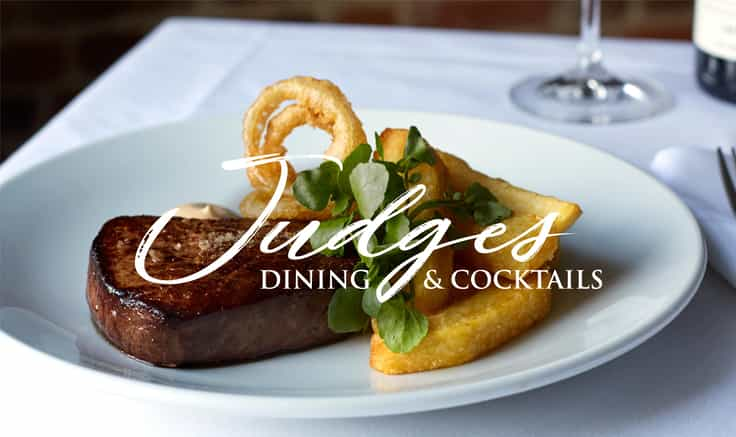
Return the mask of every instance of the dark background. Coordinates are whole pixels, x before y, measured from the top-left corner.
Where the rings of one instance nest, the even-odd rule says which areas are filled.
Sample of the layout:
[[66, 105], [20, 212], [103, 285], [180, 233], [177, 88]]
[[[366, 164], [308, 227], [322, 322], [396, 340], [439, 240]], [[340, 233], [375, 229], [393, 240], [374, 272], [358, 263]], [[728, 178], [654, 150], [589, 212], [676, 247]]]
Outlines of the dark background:
[[[235, 2], [211, 1], [17, 1], [0, 0], [0, 69], [0, 163], [88, 84], [167, 16], [200, 16], [312, 22], [350, 23], [524, 32], [543, 32], [573, 35], [577, 33], [579, 3], [573, 0], [458, 1], [454, 0], [394, 1], [365, 0], [261, 1]], [[602, 13], [603, 31], [606, 36], [689, 39], [691, 34], [692, 4], [690, 0], [604, 0]]]

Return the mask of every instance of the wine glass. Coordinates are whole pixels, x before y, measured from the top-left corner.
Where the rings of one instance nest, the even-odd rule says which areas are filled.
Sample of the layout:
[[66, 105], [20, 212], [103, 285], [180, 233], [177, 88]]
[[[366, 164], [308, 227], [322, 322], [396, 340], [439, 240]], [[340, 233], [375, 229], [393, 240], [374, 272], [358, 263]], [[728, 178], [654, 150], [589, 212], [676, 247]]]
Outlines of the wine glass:
[[600, 34], [600, 0], [581, 0], [581, 27], [577, 67], [556, 76], [537, 76], [528, 78], [517, 84], [511, 90], [511, 100], [525, 111], [545, 118], [574, 123], [605, 124], [642, 119], [656, 115], [672, 107], [674, 103], [672, 96], [657, 83], [638, 79], [621, 78], [607, 71], [602, 64], [602, 53], [599, 46]]

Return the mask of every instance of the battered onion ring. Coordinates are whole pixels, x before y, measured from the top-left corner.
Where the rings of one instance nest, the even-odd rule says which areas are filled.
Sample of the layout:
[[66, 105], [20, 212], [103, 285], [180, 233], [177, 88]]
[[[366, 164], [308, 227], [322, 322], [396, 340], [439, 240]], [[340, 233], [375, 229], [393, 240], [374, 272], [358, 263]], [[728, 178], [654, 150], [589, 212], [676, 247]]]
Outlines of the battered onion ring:
[[[298, 104], [292, 104], [284, 109], [268, 121], [265, 134], [261, 148], [266, 153], [276, 153], [280, 155], [286, 154], [287, 150], [283, 145], [284, 140], [295, 128], [306, 124], [329, 132], [331, 126], [313, 115], [310, 111]], [[273, 190], [272, 181], [277, 180], [280, 172], [279, 163], [270, 163], [257, 168], [248, 169], [248, 175], [255, 190]], [[287, 188], [287, 192], [290, 192], [290, 188], [296, 176], [293, 168], [289, 163], [288, 168], [289, 174]], [[264, 174], [269, 180], [263, 180]]]
[[[332, 142], [324, 154], [344, 160], [359, 144], [367, 142], [361, 122], [354, 113], [350, 103], [337, 86], [329, 81], [300, 76], [278, 82], [264, 89], [246, 113], [243, 128], [243, 136], [247, 156], [256, 156], [273, 153], [284, 155], [287, 151], [283, 144], [284, 139], [297, 127], [306, 124], [326, 131], [332, 136]], [[276, 163], [248, 169], [248, 176], [256, 192], [246, 197], [241, 204], [241, 213], [248, 218], [257, 216], [277, 184], [280, 170]], [[294, 168], [289, 164], [289, 179], [287, 190], [272, 216], [274, 218], [298, 218], [302, 219], [321, 218], [325, 216], [324, 212], [311, 211], [301, 206], [291, 195], [291, 185], [295, 177]], [[282, 103], [294, 99], [297, 103], [286, 107], [275, 116], [271, 117]]]
[[[306, 208], [297, 201], [292, 195], [284, 194], [274, 210], [269, 216], [270, 219], [277, 220], [289, 220], [293, 219], [306, 220], [325, 220], [331, 218], [332, 201], [325, 210], [315, 211]], [[261, 213], [272, 196], [271, 192], [260, 190], [256, 190], [251, 192], [241, 201], [240, 208], [241, 215], [246, 218], [257, 218]]]
[[[306, 123], [327, 131], [333, 139], [325, 154], [343, 159], [358, 145], [367, 141], [361, 122], [353, 111], [349, 102], [337, 86], [328, 81], [299, 76], [278, 82], [264, 89], [246, 113], [243, 128], [243, 138], [246, 145], [246, 156], [255, 156], [272, 153], [284, 154], [286, 150], [282, 144], [283, 139], [297, 126]], [[249, 176], [254, 187], [258, 189], [274, 188], [278, 180], [278, 168], [274, 166], [262, 166], [250, 169]], [[263, 131], [267, 121], [282, 103], [291, 100], [298, 101], [298, 106], [289, 106], [269, 124], [267, 139], [261, 142]]]

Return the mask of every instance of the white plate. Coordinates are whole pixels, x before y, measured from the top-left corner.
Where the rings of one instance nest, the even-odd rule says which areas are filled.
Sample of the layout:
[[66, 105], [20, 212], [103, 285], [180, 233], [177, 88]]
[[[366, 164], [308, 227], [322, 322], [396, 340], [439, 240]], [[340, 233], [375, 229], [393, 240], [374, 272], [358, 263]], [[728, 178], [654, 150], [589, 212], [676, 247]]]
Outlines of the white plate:
[[[604, 290], [597, 292], [556, 292], [552, 315], [533, 331], [485, 358], [459, 367], [405, 376], [385, 376], [368, 368], [368, 341], [364, 336], [329, 346], [250, 363], [209, 369], [179, 370], [154, 368], [126, 357], [103, 340], [93, 329], [84, 296], [88, 249], [101, 224], [112, 216], [141, 213], [156, 214], [183, 202], [207, 200], [235, 208], [249, 186], [243, 172], [223, 172], [220, 162], [241, 156], [240, 116], [167, 125], [103, 141], [32, 168], [0, 187], [0, 349], [2, 359], [35, 360], [62, 381], [132, 397], [256, 415], [304, 417], [341, 417], [379, 415], [435, 409], [486, 400], [524, 391], [566, 378], [606, 362], [636, 346], [665, 326], [689, 301], [703, 276], [706, 256], [698, 226], [685, 206], [667, 189], [637, 169], [600, 151], [568, 140], [516, 126], [448, 115], [360, 110], [367, 132], [416, 124], [432, 143], [460, 155], [479, 169], [527, 188], [578, 202], [585, 213], [563, 244], [563, 264], [575, 268], [604, 268]], [[322, 152], [325, 135], [300, 128], [287, 142], [293, 152]]]

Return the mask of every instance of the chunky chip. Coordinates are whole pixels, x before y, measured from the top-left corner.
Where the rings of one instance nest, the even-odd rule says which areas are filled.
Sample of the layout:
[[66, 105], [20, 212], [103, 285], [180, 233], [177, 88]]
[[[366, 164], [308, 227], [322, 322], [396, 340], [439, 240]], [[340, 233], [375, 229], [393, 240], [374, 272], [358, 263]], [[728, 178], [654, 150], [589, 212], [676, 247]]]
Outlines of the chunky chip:
[[448, 179], [450, 188], [456, 191], [463, 191], [473, 183], [478, 183], [487, 188], [495, 195], [502, 204], [513, 210], [515, 215], [522, 214], [543, 217], [550, 213], [555, 212], [559, 214], [553, 227], [555, 233], [563, 232], [574, 224], [582, 213], [581, 208], [577, 204], [561, 200], [551, 196], [542, 195], [513, 185], [503, 179], [491, 177], [475, 170], [465, 161], [452, 154], [438, 150], [437, 153], [445, 165], [448, 172]]
[[[549, 237], [531, 259], [524, 261], [518, 261], [512, 256], [513, 244], [505, 247], [497, 252], [485, 254], [476, 251], [472, 244], [456, 251], [456, 257], [462, 263], [476, 268], [480, 268], [499, 273], [500, 276], [511, 279], [516, 276], [516, 271], [520, 272], [521, 277], [525, 276], [524, 272], [539, 268], [552, 260], [559, 247], [559, 237]], [[515, 214], [502, 222], [507, 226], [505, 234], [488, 238], [485, 243], [485, 247], [495, 247], [512, 240], [528, 230], [542, 218], [533, 215]], [[483, 231], [484, 227], [468, 221], [456, 221], [456, 226], [464, 233], [468, 235], [474, 235]], [[527, 235], [524, 239], [537, 235], [538, 231]]]
[[[489, 288], [454, 303], [438, 313], [428, 316], [429, 326], [428, 334], [418, 346], [406, 353], [394, 353], [388, 349], [377, 332], [375, 323], [371, 341], [370, 364], [372, 368], [386, 374], [403, 374], [456, 366], [483, 356], [526, 331], [547, 315], [551, 307], [551, 291], [540, 289], [517, 289], [505, 290], [494, 288]], [[546, 274], [541, 283], [547, 283]]]
[[[452, 272], [454, 251], [450, 247], [436, 251], [432, 254], [415, 276], [412, 286], [414, 293], [414, 306], [425, 314], [431, 314], [446, 306], [449, 301], [449, 294], [447, 290], [427, 288], [425, 284], [426, 275], [430, 270], [434, 270], [434, 275], [440, 282], [445, 284], [449, 283]], [[408, 185], [412, 186], [419, 183], [426, 185], [427, 190], [422, 199], [424, 201], [441, 199], [448, 188], [446, 168], [438, 156], [434, 164], [422, 163], [412, 170], [411, 175], [416, 175], [416, 181]], [[404, 157], [404, 151], [409, 131], [405, 129], [385, 129], [380, 136], [383, 148], [383, 160], [390, 162], [397, 162]], [[418, 214], [419, 219], [431, 218], [437, 210], [429, 209]]]
[[[578, 205], [516, 187], [501, 179], [493, 178], [474, 170], [463, 160], [451, 154], [435, 149], [436, 154], [442, 162], [447, 175], [447, 185], [443, 188], [462, 193], [473, 183], [477, 183], [487, 188], [497, 197], [500, 202], [513, 211], [513, 215], [502, 221], [507, 227], [505, 234], [488, 239], [487, 247], [496, 246], [513, 239], [526, 231], [551, 211], [559, 214], [553, 226], [553, 232], [562, 232], [574, 223], [581, 213]], [[510, 279], [516, 276], [515, 270], [521, 271], [537, 269], [549, 262], [558, 249], [560, 239], [553, 237], [547, 239], [542, 247], [530, 260], [522, 262], [515, 260], [511, 254], [513, 244], [497, 252], [486, 254], [479, 253], [472, 246], [456, 251], [456, 257], [464, 263], [477, 268], [484, 268], [494, 272], [500, 271], [500, 275]], [[408, 131], [404, 129], [385, 129], [381, 135], [385, 150], [387, 145], [393, 150], [404, 146]], [[472, 220], [455, 217], [453, 222], [464, 234], [471, 235], [479, 233], [485, 228]], [[428, 190], [438, 191], [434, 187], [435, 178], [427, 177], [419, 181], [428, 185]]]

